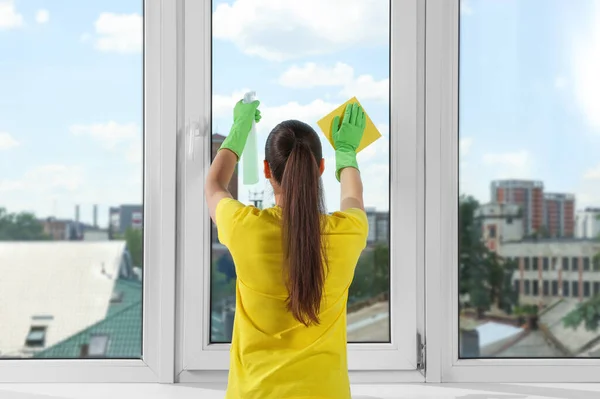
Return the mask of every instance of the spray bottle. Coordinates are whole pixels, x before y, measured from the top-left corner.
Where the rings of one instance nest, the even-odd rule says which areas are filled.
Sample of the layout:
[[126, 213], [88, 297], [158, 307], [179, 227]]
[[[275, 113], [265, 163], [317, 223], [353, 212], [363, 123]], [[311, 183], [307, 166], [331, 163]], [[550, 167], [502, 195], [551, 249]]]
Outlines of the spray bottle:
[[[258, 152], [257, 143], [256, 122], [252, 121], [252, 127], [248, 136], [245, 148], [242, 156], [243, 160], [243, 185], [253, 185], [258, 183]], [[250, 91], [244, 95], [243, 102], [246, 103], [250, 103], [256, 100], [256, 91]]]

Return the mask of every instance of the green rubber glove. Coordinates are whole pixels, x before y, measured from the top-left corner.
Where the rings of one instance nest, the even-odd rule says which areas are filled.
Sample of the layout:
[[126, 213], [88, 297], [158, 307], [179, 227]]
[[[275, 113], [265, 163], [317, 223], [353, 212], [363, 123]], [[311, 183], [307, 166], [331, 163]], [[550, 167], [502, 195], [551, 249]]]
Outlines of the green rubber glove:
[[332, 134], [335, 149], [336, 165], [336, 177], [339, 182], [341, 170], [347, 167], [352, 167], [358, 170], [358, 165], [356, 157], [356, 151], [359, 146], [365, 130], [366, 124], [366, 117], [362, 108], [356, 103], [347, 104], [341, 125], [339, 118], [336, 116], [333, 121]]
[[250, 103], [245, 103], [241, 100], [234, 106], [234, 121], [228, 136], [225, 139], [220, 147], [219, 151], [225, 148], [228, 149], [236, 154], [239, 162], [239, 160], [246, 144], [247, 139], [252, 127], [252, 122], [259, 122], [261, 118], [260, 110], [257, 109], [260, 104], [261, 103], [257, 100]]

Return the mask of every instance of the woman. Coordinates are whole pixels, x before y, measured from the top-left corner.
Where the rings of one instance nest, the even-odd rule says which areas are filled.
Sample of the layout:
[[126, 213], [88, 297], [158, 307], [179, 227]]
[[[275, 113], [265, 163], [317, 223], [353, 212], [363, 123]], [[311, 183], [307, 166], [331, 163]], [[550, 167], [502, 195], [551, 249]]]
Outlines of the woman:
[[259, 101], [245, 105], [241, 100], [235, 105], [233, 126], [212, 163], [206, 182], [205, 193], [212, 220], [216, 223], [219, 239], [232, 253], [236, 269], [236, 310], [230, 357], [230, 367], [227, 398], [259, 399], [311, 398], [350, 399], [350, 391], [347, 366], [346, 308], [349, 288], [359, 256], [366, 245], [368, 225], [363, 203], [362, 184], [356, 158], [356, 151], [365, 129], [365, 114], [357, 104], [348, 105], [341, 122], [337, 116], [333, 122], [333, 139], [336, 150], [336, 176], [341, 185], [340, 211], [328, 216], [325, 211], [321, 181], [324, 165], [320, 140], [316, 132], [307, 124], [294, 120], [284, 121], [274, 128], [266, 141], [264, 175], [273, 185], [276, 207], [262, 210], [235, 201], [227, 189], [253, 123], [260, 120]]

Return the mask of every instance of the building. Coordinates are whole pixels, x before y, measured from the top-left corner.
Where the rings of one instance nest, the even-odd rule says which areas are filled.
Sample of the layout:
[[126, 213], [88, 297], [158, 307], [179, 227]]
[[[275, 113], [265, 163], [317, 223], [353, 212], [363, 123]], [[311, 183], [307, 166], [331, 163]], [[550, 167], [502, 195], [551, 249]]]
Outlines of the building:
[[365, 210], [368, 219], [369, 231], [367, 239], [367, 243], [371, 244], [376, 243], [389, 243], [389, 212], [378, 212], [375, 208], [371, 207], [367, 207]]
[[66, 241], [81, 240], [83, 236], [83, 229], [81, 225], [73, 220], [63, 219], [59, 219], [52, 217], [48, 217], [50, 218], [38, 220], [42, 226], [44, 234], [50, 236], [52, 240], [59, 241], [68, 240]]
[[142, 281], [134, 279], [128, 280], [120, 279], [116, 281], [110, 300], [108, 311], [105, 318], [89, 327], [44, 350], [35, 354], [35, 358], [61, 359], [80, 358], [141, 358], [142, 352]]
[[541, 230], [544, 223], [544, 189], [543, 182], [539, 181], [525, 180], [496, 180], [491, 183], [491, 202], [498, 203], [502, 203], [518, 205], [521, 208], [524, 231], [524, 235], [530, 235]]
[[118, 236], [122, 236], [129, 228], [142, 229], [143, 225], [143, 205], [121, 205], [117, 207], [109, 207], [109, 238], [112, 239]]
[[36, 242], [0, 242], [0, 305], [0, 320], [11, 328], [0, 328], [0, 357], [30, 357], [57, 344], [106, 318], [110, 313], [111, 303], [123, 299], [120, 281], [137, 279], [124, 241], [87, 242], [52, 241]]
[[[211, 160], [213, 160], [226, 137], [215, 132], [212, 136], [212, 145]], [[228, 187], [228, 189], [234, 199], [238, 199], [238, 167], [236, 166], [233, 176]]]
[[600, 237], [600, 208], [586, 208], [586, 209], [577, 213], [576, 220], [576, 237], [579, 238], [594, 239]]
[[476, 211], [474, 215], [475, 220], [481, 227], [482, 238], [487, 248], [496, 253], [504, 241], [517, 241], [522, 239], [524, 234], [523, 227], [523, 221], [520, 210], [520, 206], [515, 204], [499, 203], [491, 203], [480, 206]]
[[573, 237], [575, 232], [575, 196], [571, 194], [557, 193], [544, 193], [544, 206], [545, 210], [544, 215], [544, 225], [548, 235], [551, 237]]
[[535, 239], [512, 242], [503, 242], [498, 252], [502, 257], [516, 261], [518, 265], [513, 277], [513, 283], [520, 296], [520, 302], [544, 305], [557, 298], [570, 298], [578, 301], [582, 301], [594, 295], [600, 294], [600, 263], [595, 261], [595, 257], [600, 251], [600, 241], [583, 239]]

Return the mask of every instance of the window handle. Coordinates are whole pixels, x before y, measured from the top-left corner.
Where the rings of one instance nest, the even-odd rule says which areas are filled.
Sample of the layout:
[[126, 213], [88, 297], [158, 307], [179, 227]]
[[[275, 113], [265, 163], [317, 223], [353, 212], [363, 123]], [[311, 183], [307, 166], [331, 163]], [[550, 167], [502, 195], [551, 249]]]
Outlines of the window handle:
[[195, 145], [196, 139], [202, 136], [202, 132], [200, 128], [200, 122], [192, 122], [188, 120], [187, 128], [188, 154], [188, 160], [195, 160]]

